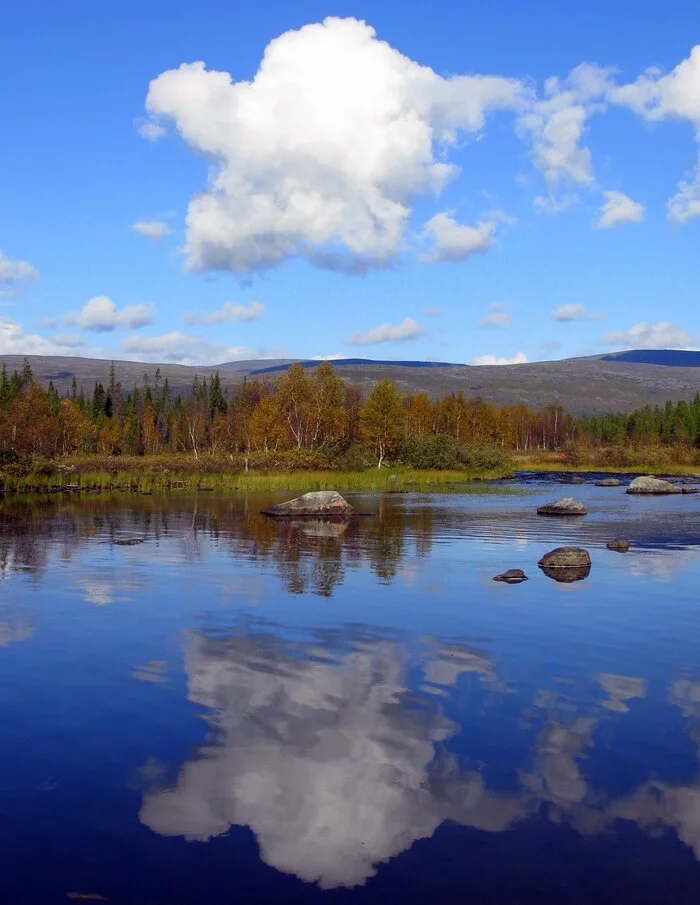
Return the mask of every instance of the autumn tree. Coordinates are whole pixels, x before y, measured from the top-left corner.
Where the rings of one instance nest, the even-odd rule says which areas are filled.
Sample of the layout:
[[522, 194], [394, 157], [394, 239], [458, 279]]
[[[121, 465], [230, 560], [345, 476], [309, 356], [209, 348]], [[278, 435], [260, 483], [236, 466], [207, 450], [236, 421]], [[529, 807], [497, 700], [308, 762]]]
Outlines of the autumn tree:
[[311, 387], [312, 391], [310, 407], [309, 444], [312, 448], [320, 448], [337, 442], [342, 438], [347, 420], [344, 407], [345, 395], [344, 381], [338, 376], [330, 362], [325, 361], [313, 370], [311, 378]]
[[249, 426], [251, 442], [254, 447], [267, 453], [272, 450], [277, 449], [284, 437], [284, 427], [281, 421], [278, 407], [273, 397], [267, 396], [262, 398], [252, 413]]
[[369, 395], [361, 411], [362, 424], [365, 435], [375, 449], [378, 463], [377, 467], [381, 468], [387, 453], [391, 451], [401, 438], [404, 432], [404, 412], [400, 395], [394, 382], [391, 378], [385, 378], [378, 382]]
[[313, 395], [313, 388], [306, 371], [300, 363], [294, 363], [282, 376], [279, 381], [277, 391], [277, 397], [280, 413], [297, 447], [300, 448], [307, 445]]

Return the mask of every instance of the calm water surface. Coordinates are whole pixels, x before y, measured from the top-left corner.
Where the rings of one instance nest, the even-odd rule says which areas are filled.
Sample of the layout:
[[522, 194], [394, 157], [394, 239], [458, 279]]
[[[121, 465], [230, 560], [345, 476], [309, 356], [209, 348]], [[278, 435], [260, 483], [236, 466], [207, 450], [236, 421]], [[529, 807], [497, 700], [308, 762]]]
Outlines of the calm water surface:
[[[620, 489], [534, 483], [471, 494], [354, 496], [352, 502], [375, 515], [355, 524], [277, 524], [257, 514], [270, 498], [197, 494], [0, 501], [0, 898], [9, 905], [65, 903], [89, 896], [127, 905], [218, 905], [222, 903], [575, 903], [694, 903], [700, 902], [700, 497], [633, 498]], [[538, 571], [537, 561], [549, 548], [571, 542], [587, 546], [594, 563], [587, 580], [559, 584]], [[589, 503], [590, 515], [577, 521], [536, 517], [535, 506], [569, 492]], [[491, 576], [509, 567], [523, 567], [531, 579], [518, 587], [494, 583]], [[635, 544], [626, 556], [607, 551], [604, 543], [621, 535]]]

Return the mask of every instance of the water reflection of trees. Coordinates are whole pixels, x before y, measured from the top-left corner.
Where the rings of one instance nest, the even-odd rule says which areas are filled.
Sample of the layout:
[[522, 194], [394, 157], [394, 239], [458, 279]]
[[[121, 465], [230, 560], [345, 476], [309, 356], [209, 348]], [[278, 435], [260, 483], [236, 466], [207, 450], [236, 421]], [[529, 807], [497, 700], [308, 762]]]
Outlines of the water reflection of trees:
[[[488, 653], [460, 644], [424, 639], [422, 651], [412, 654], [400, 637], [359, 632], [325, 632], [306, 642], [286, 640], [272, 631], [244, 629], [226, 636], [191, 632], [185, 657], [189, 700], [206, 709], [213, 732], [210, 742], [183, 766], [173, 786], [145, 794], [140, 819], [157, 833], [204, 841], [226, 833], [232, 825], [250, 826], [259, 842], [261, 858], [271, 866], [327, 888], [360, 884], [374, 874], [377, 865], [410, 847], [414, 841], [431, 836], [444, 820], [495, 833], [530, 819], [545, 819], [570, 826], [586, 837], [611, 830], [619, 820], [632, 821], [644, 831], [671, 830], [700, 857], [700, 783], [677, 787], [656, 780], [643, 784], [629, 795], [612, 799], [591, 783], [582, 764], [593, 755], [600, 721], [627, 719], [628, 701], [645, 695], [645, 684], [635, 676], [597, 675], [603, 698], [593, 712], [581, 713], [575, 700], [549, 692], [538, 692], [529, 718], [540, 723], [530, 762], [520, 770], [518, 788], [500, 792], [487, 786], [485, 764], [476, 770], [452, 751], [451, 741], [461, 730], [450, 705], [460, 684], [476, 681], [484, 692], [504, 691]], [[669, 697], [695, 727], [700, 711], [700, 684], [687, 679], [673, 684]]]
[[197, 494], [185, 496], [144, 496], [125, 499], [119, 495], [55, 496], [28, 500], [6, 499], [0, 503], [0, 575], [20, 570], [38, 573], [47, 568], [50, 554], [68, 561], [89, 543], [119, 543], [127, 538], [172, 545], [178, 557], [185, 562], [203, 561], [212, 550], [228, 550], [241, 559], [274, 563], [286, 591], [297, 594], [309, 591], [328, 597], [344, 580], [346, 571], [366, 562], [381, 582], [393, 582], [406, 555], [426, 556], [431, 548], [434, 512], [430, 506], [409, 510], [389, 498], [379, 501], [376, 516], [344, 523], [305, 520], [288, 522], [268, 520], [259, 513], [264, 503], [260, 498], [238, 497], [223, 498]]

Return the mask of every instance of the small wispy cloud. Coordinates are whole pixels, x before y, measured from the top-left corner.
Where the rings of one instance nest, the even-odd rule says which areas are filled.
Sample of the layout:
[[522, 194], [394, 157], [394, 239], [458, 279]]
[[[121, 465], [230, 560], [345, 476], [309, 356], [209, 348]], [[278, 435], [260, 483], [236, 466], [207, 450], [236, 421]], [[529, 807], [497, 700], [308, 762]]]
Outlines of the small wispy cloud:
[[585, 306], [578, 304], [570, 304], [560, 306], [553, 310], [551, 316], [556, 321], [565, 323], [570, 322], [593, 321], [601, 318], [600, 314], [589, 311]]
[[510, 326], [512, 319], [510, 312], [501, 304], [495, 303], [489, 306], [488, 313], [477, 322], [477, 326], [483, 328], [488, 327], [492, 328]]
[[184, 319], [188, 325], [215, 325], [224, 323], [256, 320], [264, 315], [265, 307], [261, 302], [257, 301], [241, 304], [227, 301], [219, 309], [206, 313], [196, 311], [188, 312], [184, 315]]
[[153, 219], [141, 219], [132, 224], [131, 229], [136, 233], [155, 240], [159, 240], [171, 234], [172, 230], [169, 224], [163, 220]]
[[400, 324], [394, 325], [386, 323], [375, 326], [364, 332], [357, 333], [345, 340], [347, 344], [358, 346], [385, 343], [398, 343], [416, 339], [424, 334], [424, 329], [418, 321], [410, 317], [406, 317]]

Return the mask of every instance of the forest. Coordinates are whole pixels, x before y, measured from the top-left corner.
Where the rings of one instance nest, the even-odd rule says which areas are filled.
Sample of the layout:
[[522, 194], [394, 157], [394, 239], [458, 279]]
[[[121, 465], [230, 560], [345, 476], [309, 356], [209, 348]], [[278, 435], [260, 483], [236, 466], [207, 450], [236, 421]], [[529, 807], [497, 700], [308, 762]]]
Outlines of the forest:
[[0, 464], [85, 455], [154, 457], [177, 453], [197, 459], [223, 456], [239, 467], [265, 469], [358, 469], [387, 465], [431, 469], [470, 467], [488, 470], [501, 467], [507, 456], [560, 452], [569, 464], [627, 465], [636, 459], [700, 463], [700, 393], [690, 404], [683, 401], [626, 413], [576, 418], [555, 404], [536, 411], [524, 405], [498, 407], [480, 398], [467, 398], [459, 391], [435, 400], [422, 392], [403, 394], [391, 379], [380, 380], [366, 395], [358, 385], [346, 383], [326, 360], [310, 371], [294, 364], [277, 379], [244, 380], [230, 393], [224, 393], [218, 372], [210, 381], [195, 379], [190, 394], [174, 396], [158, 371], [152, 383], [145, 375], [141, 386], [121, 387], [112, 365], [107, 385], [98, 382], [88, 394], [73, 381], [72, 390], [62, 397], [51, 383], [45, 388], [35, 381], [29, 363], [9, 376], [5, 365], [0, 376]]

